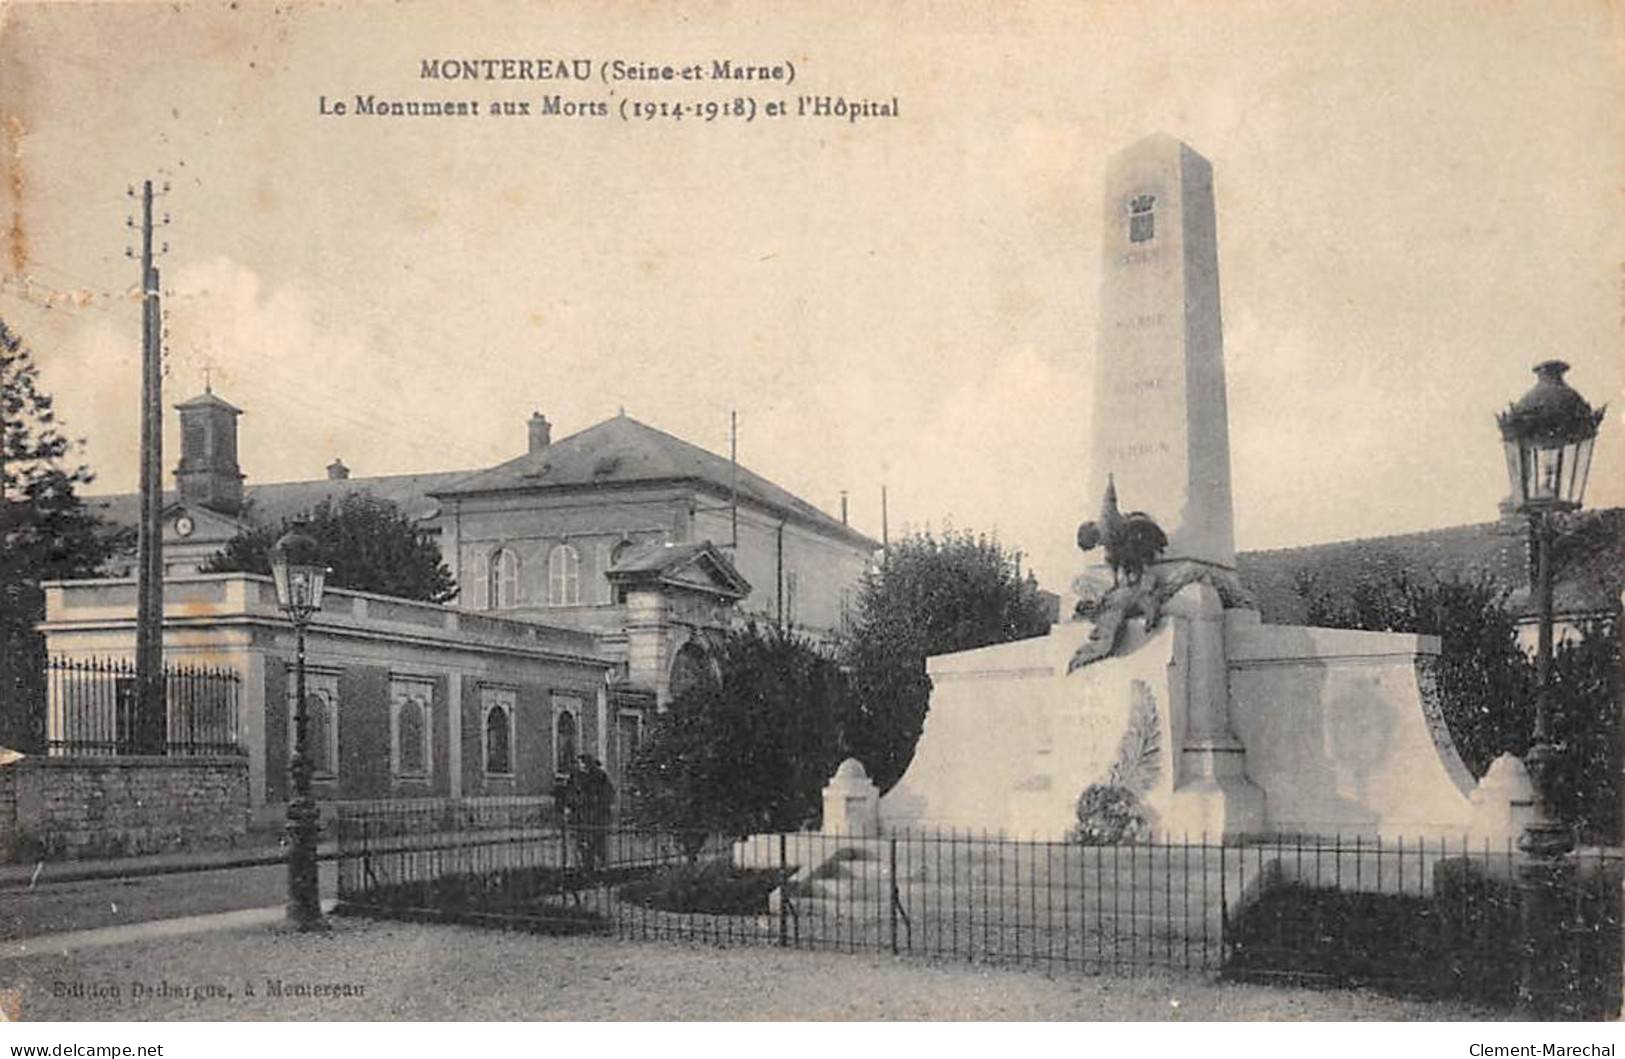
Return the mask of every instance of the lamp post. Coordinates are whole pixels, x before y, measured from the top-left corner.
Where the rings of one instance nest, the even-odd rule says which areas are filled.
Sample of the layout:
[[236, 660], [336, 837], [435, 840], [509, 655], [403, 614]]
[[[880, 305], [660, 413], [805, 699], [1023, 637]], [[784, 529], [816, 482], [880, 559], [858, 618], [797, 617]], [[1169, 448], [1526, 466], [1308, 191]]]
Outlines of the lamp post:
[[1566, 949], [1559, 941], [1563, 927], [1562, 896], [1573, 870], [1566, 856], [1573, 848], [1572, 830], [1554, 816], [1550, 790], [1564, 752], [1552, 737], [1551, 682], [1554, 619], [1551, 554], [1554, 516], [1581, 507], [1595, 439], [1606, 409], [1594, 409], [1562, 379], [1569, 366], [1554, 359], [1535, 366], [1538, 384], [1498, 417], [1514, 504], [1529, 517], [1536, 548], [1535, 591], [1538, 614], [1536, 669], [1535, 729], [1525, 762], [1535, 788], [1534, 814], [1518, 840], [1524, 857], [1520, 865], [1522, 961], [1518, 1000], [1527, 1013], [1538, 1016], [1558, 1015], [1567, 984]]
[[287, 921], [291, 926], [300, 931], [319, 930], [326, 927], [320, 905], [317, 868], [317, 836], [319, 828], [319, 811], [311, 791], [312, 762], [308, 751], [308, 713], [306, 701], [305, 634], [310, 617], [321, 605], [327, 569], [320, 560], [317, 542], [296, 526], [277, 541], [271, 549], [271, 564], [279, 605], [288, 614], [296, 632], [295, 743], [291, 764], [292, 790], [287, 809], [287, 831], [289, 838]]

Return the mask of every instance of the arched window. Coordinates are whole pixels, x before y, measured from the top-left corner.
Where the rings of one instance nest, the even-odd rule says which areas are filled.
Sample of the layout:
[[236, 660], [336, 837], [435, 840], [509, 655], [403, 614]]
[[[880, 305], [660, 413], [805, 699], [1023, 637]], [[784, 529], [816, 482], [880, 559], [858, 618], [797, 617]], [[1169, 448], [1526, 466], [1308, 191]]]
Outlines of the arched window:
[[[338, 699], [338, 674], [307, 671], [306, 700], [307, 734], [307, 750], [313, 769], [313, 776], [319, 779], [336, 778], [338, 767], [338, 738], [337, 721]], [[291, 670], [288, 681], [288, 742], [290, 763], [297, 741], [296, 718], [296, 690]]]
[[673, 661], [669, 685], [671, 694], [674, 698], [702, 682], [710, 672], [710, 660], [704, 649], [696, 643], [691, 642], [684, 645], [677, 653]]
[[580, 555], [574, 547], [566, 543], [555, 546], [550, 553], [548, 562], [549, 578], [549, 590], [548, 601], [550, 606], [570, 606], [580, 604]]
[[576, 714], [573, 709], [555, 703], [554, 734], [554, 773], [567, 773], [573, 769], [578, 747]]
[[307, 730], [307, 752], [310, 756], [314, 775], [321, 776], [331, 776], [335, 770], [329, 751], [329, 743], [332, 725], [328, 701], [320, 693], [307, 691], [306, 702]]
[[393, 772], [397, 778], [426, 779], [431, 769], [430, 746], [430, 714], [434, 685], [420, 681], [396, 680], [391, 685], [392, 755]]
[[1149, 242], [1154, 236], [1154, 216], [1155, 196], [1148, 194], [1142, 194], [1132, 198], [1129, 203], [1130, 241], [1134, 243]]
[[498, 549], [491, 557], [487, 572], [489, 609], [507, 609], [519, 605], [519, 561], [516, 553], [510, 549]]
[[484, 705], [484, 728], [485, 772], [489, 775], [512, 775], [514, 771], [512, 753], [512, 733], [514, 702], [514, 693], [508, 689], [487, 688], [482, 690], [482, 701]]

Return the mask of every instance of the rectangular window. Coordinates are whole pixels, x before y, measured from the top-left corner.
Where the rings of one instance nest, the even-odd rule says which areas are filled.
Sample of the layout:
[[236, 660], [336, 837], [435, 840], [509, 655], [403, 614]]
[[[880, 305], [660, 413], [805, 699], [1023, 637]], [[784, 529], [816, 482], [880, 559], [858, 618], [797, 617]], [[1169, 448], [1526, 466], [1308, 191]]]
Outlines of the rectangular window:
[[434, 685], [432, 681], [409, 678], [392, 678], [390, 685], [391, 757], [392, 774], [396, 780], [428, 781], [432, 771], [432, 728]]
[[[314, 671], [306, 667], [307, 749], [313, 768], [313, 779], [336, 779], [338, 762], [339, 674], [331, 671]], [[297, 738], [297, 681], [295, 668], [290, 665], [287, 669], [287, 701], [288, 757], [291, 764]]]
[[469, 576], [462, 578], [460, 585], [465, 593], [461, 603], [464, 608], [474, 610], [486, 610], [490, 604], [488, 593], [490, 570], [488, 553], [481, 547], [469, 552]]
[[616, 735], [616, 763], [617, 773], [615, 780], [617, 787], [624, 791], [628, 769], [642, 741], [644, 719], [641, 713], [634, 711], [620, 711], [617, 716]]
[[482, 687], [480, 692], [484, 770], [487, 775], [512, 777], [514, 770], [513, 749], [514, 745], [514, 721], [516, 705], [516, 693], [512, 688]]

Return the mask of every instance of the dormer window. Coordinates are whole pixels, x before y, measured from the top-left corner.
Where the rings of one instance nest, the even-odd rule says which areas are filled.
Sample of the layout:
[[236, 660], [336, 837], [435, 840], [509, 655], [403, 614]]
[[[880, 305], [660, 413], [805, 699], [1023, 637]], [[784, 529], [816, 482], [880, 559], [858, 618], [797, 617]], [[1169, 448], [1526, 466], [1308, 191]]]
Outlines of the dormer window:
[[1132, 198], [1129, 203], [1129, 235], [1131, 243], [1141, 243], [1150, 241], [1154, 236], [1154, 218], [1155, 196], [1148, 194], [1142, 194]]

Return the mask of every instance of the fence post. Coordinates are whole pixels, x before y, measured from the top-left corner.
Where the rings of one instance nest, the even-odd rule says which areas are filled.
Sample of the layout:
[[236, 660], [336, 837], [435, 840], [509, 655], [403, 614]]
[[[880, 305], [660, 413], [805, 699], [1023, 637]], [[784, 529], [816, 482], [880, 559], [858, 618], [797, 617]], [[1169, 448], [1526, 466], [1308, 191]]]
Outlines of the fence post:
[[789, 881], [787, 869], [787, 836], [781, 831], [778, 836], [780, 877], [779, 924], [779, 947], [788, 947], [788, 900], [787, 885]]
[[897, 839], [893, 836], [889, 841], [889, 891], [890, 947], [893, 955], [899, 954], [898, 939], [898, 907], [900, 898], [897, 881]]

